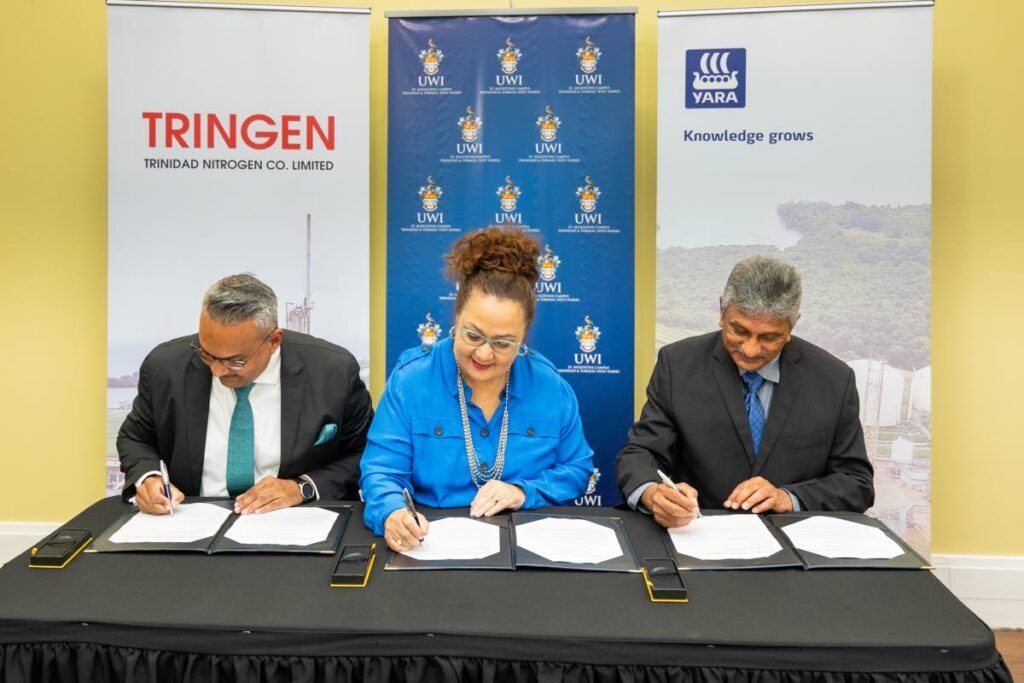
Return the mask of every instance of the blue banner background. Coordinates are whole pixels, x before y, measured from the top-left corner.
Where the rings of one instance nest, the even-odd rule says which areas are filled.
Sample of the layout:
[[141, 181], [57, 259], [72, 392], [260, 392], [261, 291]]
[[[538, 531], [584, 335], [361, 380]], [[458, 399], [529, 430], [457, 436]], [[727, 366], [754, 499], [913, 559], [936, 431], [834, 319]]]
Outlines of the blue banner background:
[[[444, 336], [453, 322], [454, 285], [444, 279], [442, 256], [463, 233], [495, 224], [524, 228], [559, 260], [538, 284], [538, 311], [527, 343], [552, 361], [577, 393], [587, 440], [594, 449], [596, 471], [589, 494], [575, 502], [580, 505], [616, 505], [621, 499], [614, 478], [614, 457], [623, 444], [633, 417], [634, 317], [634, 18], [632, 14], [393, 18], [389, 22], [388, 221], [387, 286], [387, 373], [403, 350], [422, 343], [419, 328], [429, 313]], [[538, 123], [548, 107], [559, 122], [552, 139], [542, 140]], [[480, 121], [476, 137], [464, 136], [460, 122], [469, 106]], [[513, 204], [500, 205], [498, 193], [508, 179], [520, 191]], [[590, 178], [596, 201], [584, 207], [578, 194]], [[508, 47], [519, 52], [513, 68], [497, 54]], [[593, 347], [577, 332], [599, 330]], [[432, 204], [429, 177], [440, 192]]]

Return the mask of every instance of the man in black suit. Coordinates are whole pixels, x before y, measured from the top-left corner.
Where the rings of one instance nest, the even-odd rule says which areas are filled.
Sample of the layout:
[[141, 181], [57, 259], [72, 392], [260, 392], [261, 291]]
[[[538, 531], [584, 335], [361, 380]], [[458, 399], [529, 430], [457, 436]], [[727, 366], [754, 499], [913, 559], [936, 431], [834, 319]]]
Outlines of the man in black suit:
[[[198, 334], [172, 340], [155, 347], [141, 365], [137, 397], [117, 436], [117, 448], [125, 478], [124, 499], [134, 498], [142, 511], [155, 514], [166, 513], [186, 496], [234, 496], [236, 513], [266, 512], [316, 499], [356, 499], [359, 462], [373, 413], [368, 392], [359, 375], [358, 363], [349, 351], [318, 338], [277, 328], [277, 299], [271, 288], [249, 274], [229, 276], [217, 282], [204, 295]], [[168, 465], [173, 501], [164, 496], [159, 461]]]
[[[844, 363], [819, 347], [791, 335], [801, 304], [801, 277], [791, 265], [758, 255], [738, 263], [731, 272], [720, 301], [720, 331], [682, 340], [661, 348], [647, 391], [647, 402], [617, 460], [617, 482], [631, 506], [651, 512], [658, 523], [670, 528], [687, 525], [698, 514], [698, 495], [703, 506], [764, 513], [797, 510], [865, 510], [874, 502], [873, 469], [866, 455], [854, 372]], [[659, 481], [659, 468], [675, 482], [682, 493]]]

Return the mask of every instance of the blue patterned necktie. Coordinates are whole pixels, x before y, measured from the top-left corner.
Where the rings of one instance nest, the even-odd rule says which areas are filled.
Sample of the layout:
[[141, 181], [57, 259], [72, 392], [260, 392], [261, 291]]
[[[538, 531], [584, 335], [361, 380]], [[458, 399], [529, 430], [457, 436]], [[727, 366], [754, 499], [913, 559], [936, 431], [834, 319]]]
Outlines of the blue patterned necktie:
[[226, 479], [228, 494], [233, 497], [245, 492], [254, 485], [254, 427], [252, 407], [249, 400], [249, 396], [254, 384], [234, 389], [237, 400], [231, 419], [229, 433], [227, 454]]
[[747, 389], [745, 397], [745, 402], [755, 455], [758, 454], [765, 427], [766, 418], [764, 408], [758, 395], [759, 390], [765, 380], [758, 372], [743, 372], [742, 377]]

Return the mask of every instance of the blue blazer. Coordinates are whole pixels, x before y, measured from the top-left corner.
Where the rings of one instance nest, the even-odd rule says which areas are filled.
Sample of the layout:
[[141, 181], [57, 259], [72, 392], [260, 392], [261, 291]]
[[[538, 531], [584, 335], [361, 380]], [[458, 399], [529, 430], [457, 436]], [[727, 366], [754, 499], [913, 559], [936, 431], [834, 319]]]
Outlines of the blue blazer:
[[[404, 507], [402, 489], [407, 487], [416, 501], [431, 507], [468, 507], [478, 491], [470, 476], [460, 412], [452, 339], [445, 339], [431, 346], [418, 346], [403, 353], [388, 381], [373, 421], [361, 462], [361, 489], [365, 501], [364, 522], [377, 534], [382, 536], [384, 520], [395, 510]], [[526, 497], [523, 509], [564, 503], [584, 494], [593, 466], [593, 452], [585, 440], [574, 391], [546, 358], [532, 351], [516, 358], [511, 368], [508, 396], [509, 427], [505, 463], [501, 480], [522, 488]], [[471, 389], [465, 386], [473, 442], [481, 464], [493, 467], [502, 419], [501, 405], [487, 422], [478, 406], [470, 403]]]

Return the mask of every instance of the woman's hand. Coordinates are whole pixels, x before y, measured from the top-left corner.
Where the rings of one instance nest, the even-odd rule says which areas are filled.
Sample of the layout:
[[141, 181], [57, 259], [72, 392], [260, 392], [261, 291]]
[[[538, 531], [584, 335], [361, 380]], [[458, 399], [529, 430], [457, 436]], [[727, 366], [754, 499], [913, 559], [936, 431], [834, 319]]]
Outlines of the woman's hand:
[[[419, 546], [425, 538], [428, 532], [429, 524], [423, 515], [417, 513], [416, 518], [404, 507], [396, 510], [389, 515], [385, 521], [384, 528], [384, 537], [388, 547], [397, 552], [402, 552]], [[420, 523], [417, 527], [417, 518]]]
[[525, 501], [525, 494], [522, 489], [514, 485], [495, 480], [490, 480], [480, 488], [470, 507], [470, 513], [472, 517], [491, 516], [505, 509], [518, 510]]

